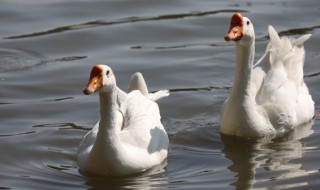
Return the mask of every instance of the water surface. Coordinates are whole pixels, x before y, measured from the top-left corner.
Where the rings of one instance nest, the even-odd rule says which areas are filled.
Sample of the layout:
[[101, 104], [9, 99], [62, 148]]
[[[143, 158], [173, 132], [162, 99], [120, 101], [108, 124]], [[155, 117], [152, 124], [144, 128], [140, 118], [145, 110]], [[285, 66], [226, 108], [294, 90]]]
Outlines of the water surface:
[[[235, 45], [224, 42], [223, 37], [229, 27], [229, 20], [233, 13], [240, 12], [251, 19], [255, 26], [257, 59], [262, 55], [268, 41], [267, 26], [271, 23], [281, 35], [297, 36], [308, 33], [314, 35], [306, 44], [305, 80], [316, 104], [316, 110], [319, 111], [320, 93], [320, 71], [319, 62], [320, 26], [319, 22], [320, 4], [318, 0], [251, 1], [169, 0], [123, 0], [93, 1], [77, 0], [72, 1], [2, 0], [0, 9], [0, 115], [0, 189], [170, 189], [320, 189], [319, 161], [320, 127], [319, 116], [310, 124], [299, 128], [283, 138], [270, 141], [253, 142], [222, 136], [219, 132], [219, 114], [221, 106], [228, 96], [232, 85], [235, 62]], [[79, 173], [76, 160], [76, 154], [79, 142], [83, 136], [99, 120], [98, 95], [84, 96], [81, 91], [88, 79], [91, 68], [96, 63], [106, 64], [112, 67], [117, 77], [117, 83], [120, 88], [127, 89], [131, 74], [137, 71], [143, 72], [151, 91], [162, 89], [171, 89], [171, 96], [159, 101], [163, 123], [170, 137], [170, 147], [166, 168], [141, 175], [119, 178], [85, 176]]]

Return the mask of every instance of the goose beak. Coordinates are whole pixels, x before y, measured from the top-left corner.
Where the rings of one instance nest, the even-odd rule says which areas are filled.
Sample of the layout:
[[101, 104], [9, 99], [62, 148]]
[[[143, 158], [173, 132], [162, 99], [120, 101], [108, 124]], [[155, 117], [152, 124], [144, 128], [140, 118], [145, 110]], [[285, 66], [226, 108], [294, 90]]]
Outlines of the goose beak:
[[89, 81], [86, 87], [82, 90], [85, 95], [89, 95], [101, 89], [103, 85], [102, 68], [101, 68], [97, 65], [93, 67], [90, 76]]
[[82, 90], [85, 95], [89, 95], [95, 92], [94, 88], [90, 87], [92, 86], [88, 86], [84, 88], [82, 89], [84, 90]]
[[239, 13], [237, 13], [232, 16], [230, 24], [230, 28], [228, 32], [224, 37], [225, 41], [234, 41], [236, 42], [242, 39], [243, 35], [243, 18], [241, 14]]

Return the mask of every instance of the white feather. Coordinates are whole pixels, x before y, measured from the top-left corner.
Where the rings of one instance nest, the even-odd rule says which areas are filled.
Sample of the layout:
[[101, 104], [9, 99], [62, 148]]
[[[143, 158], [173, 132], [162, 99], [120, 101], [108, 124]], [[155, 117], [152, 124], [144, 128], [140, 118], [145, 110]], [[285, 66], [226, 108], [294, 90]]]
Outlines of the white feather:
[[[303, 79], [303, 69], [305, 54], [303, 43], [312, 35], [305, 35], [297, 39], [285, 37], [280, 38], [275, 29], [271, 25], [268, 28], [270, 38], [270, 42], [266, 48], [266, 52], [260, 60], [252, 68], [253, 60], [249, 58], [254, 56], [254, 40], [248, 41], [241, 41], [237, 43], [237, 57], [239, 58], [236, 73], [236, 77], [233, 88], [230, 96], [223, 106], [221, 120], [221, 132], [226, 134], [252, 138], [254, 138], [283, 135], [293, 128], [308, 122], [314, 117], [314, 103], [306, 85]], [[253, 27], [251, 35], [245, 37], [249, 38], [254, 39]], [[248, 68], [247, 70], [242, 68]]]
[[[89, 131], [83, 139], [79, 147], [78, 154], [78, 159], [79, 167], [84, 171], [91, 174], [113, 176], [123, 176], [142, 172], [148, 170], [157, 166], [164, 162], [167, 156], [169, 142], [167, 134], [161, 122], [160, 112], [157, 103], [148, 98], [148, 93], [143, 94], [138, 90], [133, 90], [127, 94], [118, 88], [114, 82], [114, 88], [106, 93], [100, 90], [100, 120], [91, 131]], [[142, 86], [137, 86], [141, 88]]]

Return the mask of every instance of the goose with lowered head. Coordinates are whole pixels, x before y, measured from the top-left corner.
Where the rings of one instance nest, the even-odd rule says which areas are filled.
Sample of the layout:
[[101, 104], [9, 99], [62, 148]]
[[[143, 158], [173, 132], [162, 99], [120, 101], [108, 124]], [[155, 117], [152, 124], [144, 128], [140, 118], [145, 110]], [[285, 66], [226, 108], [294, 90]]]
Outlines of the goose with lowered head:
[[312, 36], [308, 34], [297, 38], [280, 37], [272, 26], [268, 27], [270, 41], [267, 46], [266, 51], [262, 58], [254, 65], [255, 43], [255, 35], [252, 22], [247, 18], [238, 13], [232, 16], [229, 32], [225, 36], [225, 41], [234, 41], [236, 44], [236, 55], [237, 59], [233, 86], [229, 97], [224, 104], [222, 109], [220, 125], [220, 131], [224, 134], [250, 138], [275, 137], [283, 135], [295, 127], [299, 126], [312, 120], [314, 116], [314, 103], [303, 78], [303, 70], [305, 55], [303, 43]]
[[80, 169], [86, 173], [91, 174], [109, 176], [124, 176], [143, 172], [161, 164], [167, 159], [169, 141], [168, 136], [160, 120], [160, 113], [156, 100], [169, 95], [167, 89], [150, 94], [141, 73], [135, 73], [132, 77], [128, 94], [117, 87], [115, 76], [111, 68], [105, 65], [95, 65], [92, 69], [87, 87], [83, 89], [83, 93], [87, 95], [95, 92], [99, 92], [100, 108], [100, 119], [93, 129], [86, 134], [82, 140], [79, 147], [77, 158]]

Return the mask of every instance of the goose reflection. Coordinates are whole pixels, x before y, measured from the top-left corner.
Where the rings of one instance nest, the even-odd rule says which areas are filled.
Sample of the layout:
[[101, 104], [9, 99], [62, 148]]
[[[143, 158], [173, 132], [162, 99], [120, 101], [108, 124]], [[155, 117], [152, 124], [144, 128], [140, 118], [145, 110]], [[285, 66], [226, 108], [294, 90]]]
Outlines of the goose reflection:
[[[294, 162], [294, 160], [300, 159], [303, 157], [304, 149], [304, 144], [302, 139], [313, 133], [312, 127], [313, 121], [303, 126], [301, 126], [292, 131], [284, 137], [278, 138], [271, 140], [266, 139], [253, 141], [222, 135], [221, 138], [224, 145], [222, 152], [226, 158], [232, 161], [232, 164], [227, 168], [232, 172], [236, 174], [235, 176], [236, 180], [229, 184], [237, 189], [253, 189], [254, 186], [262, 189], [269, 188], [268, 181], [279, 181], [277, 184], [283, 188], [294, 187], [306, 185], [307, 182], [298, 182], [292, 178], [296, 177], [305, 176], [311, 173], [303, 169], [303, 164], [299, 162]], [[292, 179], [281, 182], [282, 179]]]
[[142, 173], [132, 175], [128, 176], [116, 177], [106, 177], [91, 175], [87, 175], [85, 184], [88, 188], [89, 189], [134, 189], [138, 190], [142, 189], [146, 190], [157, 189], [157, 187], [161, 187], [163, 185], [168, 183], [168, 179], [166, 175], [165, 166], [167, 165], [167, 161], [166, 159], [163, 163], [158, 166], [146, 171]]

